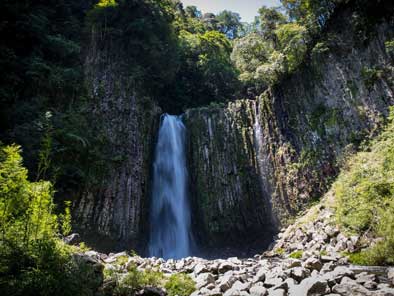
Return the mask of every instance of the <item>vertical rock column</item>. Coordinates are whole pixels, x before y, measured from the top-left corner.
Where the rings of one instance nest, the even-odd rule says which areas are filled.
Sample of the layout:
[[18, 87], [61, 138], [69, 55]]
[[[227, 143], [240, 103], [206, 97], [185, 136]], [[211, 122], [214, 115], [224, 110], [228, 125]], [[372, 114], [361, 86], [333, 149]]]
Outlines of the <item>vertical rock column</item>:
[[149, 172], [154, 142], [154, 135], [157, 128], [160, 110], [151, 99], [137, 94], [132, 80], [128, 75], [128, 67], [124, 64], [128, 57], [115, 42], [98, 33], [93, 31], [92, 40], [88, 49], [85, 66], [86, 80], [88, 86], [91, 109], [96, 118], [96, 122], [91, 124], [99, 126], [97, 137], [104, 137], [107, 145], [104, 149], [108, 159], [104, 166], [106, 171], [102, 173], [103, 177], [88, 186], [74, 206], [74, 215], [76, 224], [86, 240], [96, 247], [106, 250], [113, 250], [117, 248], [138, 248], [143, 244], [145, 237], [140, 233], [146, 221], [149, 196]]

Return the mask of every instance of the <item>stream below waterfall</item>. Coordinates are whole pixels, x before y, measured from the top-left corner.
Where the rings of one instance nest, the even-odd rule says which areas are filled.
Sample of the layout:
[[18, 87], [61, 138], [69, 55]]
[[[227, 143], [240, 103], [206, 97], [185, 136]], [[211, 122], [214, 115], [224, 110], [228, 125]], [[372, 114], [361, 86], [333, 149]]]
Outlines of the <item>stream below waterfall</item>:
[[181, 116], [162, 114], [161, 121], [155, 153], [153, 168], [153, 178], [152, 195], [150, 211], [150, 230], [149, 255], [166, 259], [178, 259], [186, 257], [191, 254], [191, 225], [190, 210], [187, 191], [187, 185], [188, 173], [186, 163], [186, 151], [185, 147], [186, 129]]

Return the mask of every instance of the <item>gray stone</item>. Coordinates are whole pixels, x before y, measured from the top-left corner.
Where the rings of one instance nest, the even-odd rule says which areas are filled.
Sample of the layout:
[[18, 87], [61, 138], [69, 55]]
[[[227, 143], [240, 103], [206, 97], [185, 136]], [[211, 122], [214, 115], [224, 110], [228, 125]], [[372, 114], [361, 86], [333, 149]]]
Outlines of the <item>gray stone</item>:
[[363, 282], [363, 286], [368, 289], [371, 290], [373, 290], [377, 288], [377, 283], [374, 281], [368, 281], [364, 283]]
[[361, 272], [361, 273], [356, 275], [355, 278], [356, 278], [356, 282], [360, 284], [363, 284], [367, 282], [376, 282], [377, 278], [378, 277], [374, 274], [370, 274], [366, 272]]
[[63, 240], [66, 244], [71, 245], [78, 245], [81, 241], [80, 235], [78, 233], [75, 233], [71, 234], [63, 238]]
[[277, 289], [273, 290], [269, 290], [268, 293], [269, 296], [284, 296], [286, 295], [286, 291], [282, 289]]
[[224, 273], [231, 270], [234, 270], [234, 265], [231, 263], [226, 261], [222, 263], [221, 263], [218, 269], [219, 273]]
[[387, 274], [388, 279], [392, 286], [393, 285], [394, 287], [394, 268], [389, 268]]
[[249, 293], [245, 291], [241, 291], [234, 288], [232, 288], [228, 290], [224, 293], [224, 296], [250, 296], [250, 294]]
[[232, 285], [236, 280], [232, 274], [227, 274], [220, 278], [219, 281], [218, 286], [222, 292], [224, 292], [231, 288]]
[[266, 278], [265, 274], [266, 270], [264, 268], [260, 268], [253, 279], [253, 281], [254, 283], [259, 282], [264, 282], [265, 278]]
[[355, 278], [354, 277], [354, 272], [347, 267], [343, 266], [337, 266], [333, 271], [325, 273], [322, 277], [326, 280], [327, 280], [333, 285], [340, 282], [343, 277]]
[[266, 278], [265, 283], [264, 281], [264, 286], [269, 288], [272, 287], [279, 286], [281, 283], [282, 285], [283, 279], [278, 277], [273, 277], [275, 278]]
[[201, 263], [198, 263], [194, 268], [194, 273], [197, 275], [201, 273], [204, 273], [208, 271], [207, 266]]
[[310, 296], [315, 295], [322, 295], [330, 292], [327, 282], [321, 279], [315, 278], [308, 278], [303, 280], [300, 284], [300, 285], [305, 292], [306, 290], [306, 295]]
[[315, 270], [320, 271], [323, 265], [321, 261], [318, 258], [314, 257], [310, 257], [304, 262], [303, 266], [308, 269], [313, 270]]
[[207, 285], [215, 282], [215, 280], [214, 276], [210, 273], [202, 273], [197, 277], [195, 281], [196, 281], [196, 285], [197, 289], [199, 289]]
[[301, 267], [294, 267], [296, 268], [292, 268], [286, 271], [285, 274], [298, 282], [302, 281], [302, 280], [310, 275], [310, 271], [308, 269]]
[[267, 289], [265, 287], [258, 285], [253, 285], [249, 290], [250, 295], [253, 296], [266, 296], [268, 293]]
[[371, 294], [368, 289], [359, 284], [354, 280], [347, 277], [345, 277], [341, 280], [340, 284], [335, 285], [332, 289], [333, 292], [343, 295], [362, 296], [367, 295], [371, 295]]
[[244, 283], [240, 281], [236, 281], [235, 284], [234, 282], [231, 288], [234, 289], [241, 291], [244, 291], [249, 290], [251, 283]]

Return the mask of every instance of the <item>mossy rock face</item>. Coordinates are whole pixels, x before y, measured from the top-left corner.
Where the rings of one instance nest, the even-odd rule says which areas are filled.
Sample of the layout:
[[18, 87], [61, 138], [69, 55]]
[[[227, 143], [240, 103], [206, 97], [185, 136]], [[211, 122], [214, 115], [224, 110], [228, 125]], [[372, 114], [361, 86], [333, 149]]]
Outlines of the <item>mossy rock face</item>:
[[97, 249], [104, 251], [120, 250], [133, 248], [140, 250], [146, 239], [145, 234], [148, 227], [147, 215], [149, 204], [150, 167], [155, 135], [158, 128], [160, 110], [152, 99], [136, 91], [136, 83], [130, 77], [129, 70], [124, 65], [128, 55], [120, 45], [102, 32], [92, 31], [85, 64], [86, 82], [91, 102], [91, 111], [98, 123], [92, 123], [92, 127], [100, 123], [100, 132], [97, 136], [107, 138], [105, 173], [94, 185], [89, 184], [74, 206], [74, 216], [77, 229], [88, 242]]
[[[357, 44], [348, 12], [344, 12], [333, 21], [345, 28], [337, 37], [341, 48], [328, 48], [318, 65], [313, 61], [254, 100], [241, 100], [230, 103], [225, 107], [191, 109], [186, 112], [185, 120], [188, 131], [188, 141], [191, 200], [194, 216], [194, 227], [203, 245], [233, 246], [240, 242], [259, 241], [261, 247], [265, 238], [271, 239], [275, 229], [291, 221], [294, 215], [324, 194], [338, 173], [339, 163], [350, 145], [355, 148], [361, 141], [376, 134], [388, 113], [388, 106], [394, 104], [393, 75], [374, 75], [373, 83], [362, 78], [363, 68], [386, 69], [391, 59], [384, 50], [383, 41], [394, 34], [393, 28], [383, 23], [376, 27], [376, 36], [363, 46]], [[343, 53], [353, 51], [352, 55]]]

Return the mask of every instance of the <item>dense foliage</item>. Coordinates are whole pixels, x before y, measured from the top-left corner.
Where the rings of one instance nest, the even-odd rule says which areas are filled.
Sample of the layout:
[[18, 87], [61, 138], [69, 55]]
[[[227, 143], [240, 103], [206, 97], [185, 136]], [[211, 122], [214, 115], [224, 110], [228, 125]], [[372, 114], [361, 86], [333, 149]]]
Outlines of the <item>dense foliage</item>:
[[394, 125], [393, 116], [391, 116], [389, 124], [382, 134], [375, 140], [371, 144], [367, 151], [359, 153], [349, 161], [348, 167], [339, 177], [334, 186], [334, 190], [337, 202], [336, 213], [338, 223], [352, 233], [380, 238], [373, 246], [357, 255], [353, 255], [353, 259], [362, 264], [394, 264], [394, 189]]
[[0, 282], [0, 295], [91, 295], [99, 283], [92, 269], [85, 265], [80, 264], [72, 258], [72, 249], [64, 245], [58, 238], [59, 233], [67, 233], [70, 229], [70, 222], [69, 211], [64, 215], [58, 216], [54, 214], [53, 189], [52, 184], [46, 181], [30, 182], [27, 179], [28, 172], [22, 165], [19, 146], [8, 146], [2, 148], [0, 152]]
[[[117, 261], [111, 269], [104, 269], [105, 281], [114, 283], [114, 285], [104, 290], [107, 294], [117, 296], [130, 295], [134, 295], [135, 292], [146, 287], [152, 287], [165, 288], [168, 296], [189, 296], [196, 290], [194, 281], [186, 274], [174, 274], [168, 277], [161, 272], [148, 269], [142, 271], [138, 270], [136, 266], [130, 263], [126, 260], [125, 262]], [[127, 273], [123, 272], [127, 269]]]
[[[32, 178], [45, 177], [58, 184], [57, 191], [65, 197], [79, 190], [82, 184], [97, 182], [106, 170], [106, 164], [110, 162], [110, 156], [106, 154], [106, 140], [100, 126], [91, 115], [90, 99], [85, 88], [83, 69], [84, 48], [88, 45], [92, 32], [99, 35], [104, 44], [115, 44], [124, 58], [124, 65], [131, 82], [140, 93], [151, 97], [157, 101], [164, 111], [177, 114], [188, 108], [217, 103], [222, 103], [241, 97], [253, 97], [278, 82], [289, 73], [294, 72], [304, 61], [308, 51], [315, 47], [316, 39], [337, 6], [345, 4], [349, 1], [282, 0], [287, 15], [281, 9], [262, 7], [254, 24], [242, 23], [239, 14], [226, 10], [216, 15], [211, 13], [202, 14], [195, 6], [184, 7], [179, 0], [132, 0], [128, 1], [120, 0], [68, 0], [43, 2], [29, 1], [2, 1], [1, 26], [2, 44], [0, 48], [0, 64], [5, 74], [0, 79], [0, 138], [7, 144], [17, 143], [24, 148], [23, 153]], [[367, 5], [361, 0], [356, 0], [358, 6]]]

